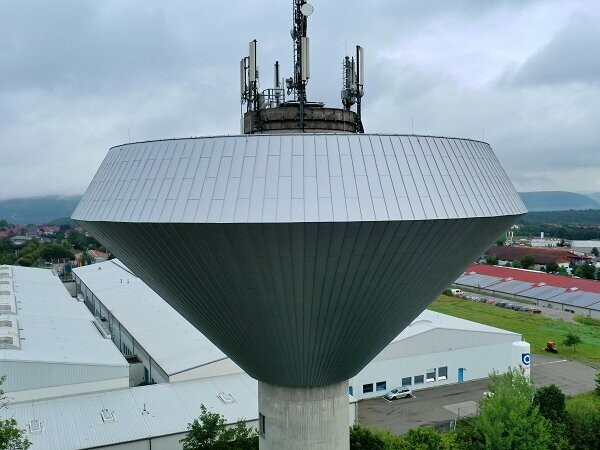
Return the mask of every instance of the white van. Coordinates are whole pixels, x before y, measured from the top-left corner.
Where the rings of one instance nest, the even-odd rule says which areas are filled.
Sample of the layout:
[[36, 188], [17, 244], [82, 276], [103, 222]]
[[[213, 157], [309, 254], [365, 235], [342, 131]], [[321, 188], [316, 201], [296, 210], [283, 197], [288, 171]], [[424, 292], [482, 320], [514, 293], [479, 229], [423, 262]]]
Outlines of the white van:
[[452, 294], [453, 295], [457, 297], [462, 297], [464, 296], [464, 292], [462, 290], [458, 289], [452, 289], [450, 290]]

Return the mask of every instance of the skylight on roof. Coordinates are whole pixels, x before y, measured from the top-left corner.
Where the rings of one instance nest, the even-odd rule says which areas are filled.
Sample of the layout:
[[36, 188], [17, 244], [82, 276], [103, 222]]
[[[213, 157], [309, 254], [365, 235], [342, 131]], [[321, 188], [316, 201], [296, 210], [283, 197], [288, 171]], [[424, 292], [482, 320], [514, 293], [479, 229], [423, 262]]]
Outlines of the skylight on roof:
[[235, 403], [235, 399], [231, 394], [225, 393], [218, 393], [220, 394], [216, 397], [223, 403], [226, 404], [230, 404]]
[[40, 434], [42, 431], [43, 425], [39, 420], [35, 419], [34, 419], [26, 427], [30, 435], [31, 434]]
[[101, 410], [101, 417], [103, 422], [106, 423], [111, 423], [116, 422], [115, 415], [114, 417], [114, 412], [105, 408]]

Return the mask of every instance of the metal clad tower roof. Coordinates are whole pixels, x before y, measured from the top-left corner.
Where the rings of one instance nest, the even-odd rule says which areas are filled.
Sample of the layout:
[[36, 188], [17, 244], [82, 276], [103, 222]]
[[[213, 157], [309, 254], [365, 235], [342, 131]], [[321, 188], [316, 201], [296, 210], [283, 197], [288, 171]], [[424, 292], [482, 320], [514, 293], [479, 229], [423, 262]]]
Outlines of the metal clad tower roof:
[[300, 134], [217, 137], [148, 142], [118, 146], [110, 151], [73, 216], [194, 325], [254, 378], [280, 386], [322, 386], [352, 377], [388, 343], [476, 258], [525, 208], [488, 144], [470, 140], [417, 136], [337, 134]]
[[335, 134], [298, 134], [294, 135], [275, 135], [216, 137], [146, 142], [120, 146], [111, 149], [73, 216], [79, 220], [168, 223], [264, 223], [414, 220], [486, 217], [522, 214], [525, 208], [488, 144], [470, 140], [420, 136]]

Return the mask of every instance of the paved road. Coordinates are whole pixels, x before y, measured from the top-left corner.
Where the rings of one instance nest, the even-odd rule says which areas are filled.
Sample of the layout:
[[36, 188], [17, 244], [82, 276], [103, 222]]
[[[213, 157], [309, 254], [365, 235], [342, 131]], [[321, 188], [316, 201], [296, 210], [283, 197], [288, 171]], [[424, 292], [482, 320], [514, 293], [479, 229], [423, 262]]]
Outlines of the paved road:
[[[359, 421], [364, 424], [391, 431], [396, 434], [404, 434], [412, 427], [429, 424], [446, 430], [451, 420], [477, 412], [477, 404], [487, 387], [487, 380], [478, 380], [469, 382], [415, 391], [415, 398], [395, 400], [391, 402], [381, 398], [365, 400], [358, 403]], [[594, 388], [594, 377], [597, 370], [578, 362], [568, 361], [557, 358], [538, 355], [532, 355], [532, 365], [531, 372], [532, 378], [537, 386], [556, 384], [568, 395], [572, 395], [583, 392], [588, 392]]]

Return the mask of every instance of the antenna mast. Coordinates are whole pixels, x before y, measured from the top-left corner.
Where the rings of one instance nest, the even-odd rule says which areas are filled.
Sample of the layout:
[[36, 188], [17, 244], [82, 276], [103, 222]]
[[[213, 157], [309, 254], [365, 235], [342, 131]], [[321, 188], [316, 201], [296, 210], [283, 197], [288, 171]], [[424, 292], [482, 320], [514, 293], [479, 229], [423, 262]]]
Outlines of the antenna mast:
[[[308, 17], [314, 13], [314, 7], [305, 0], [292, 0], [293, 23], [291, 33], [293, 44], [293, 72], [290, 78], [280, 79], [281, 70], [279, 62], [275, 62], [273, 73], [273, 88], [260, 89], [257, 47], [256, 39], [250, 42], [248, 54], [240, 62], [241, 132], [247, 134], [277, 132], [303, 133], [308, 132], [345, 132], [364, 133], [361, 118], [361, 98], [363, 94], [363, 48], [357, 45], [355, 57], [346, 56], [344, 63], [342, 98], [343, 109], [327, 107], [322, 102], [308, 101], [306, 87], [310, 78], [310, 54], [308, 32]], [[291, 99], [286, 101], [286, 90]], [[351, 109], [356, 104], [356, 113]]]

